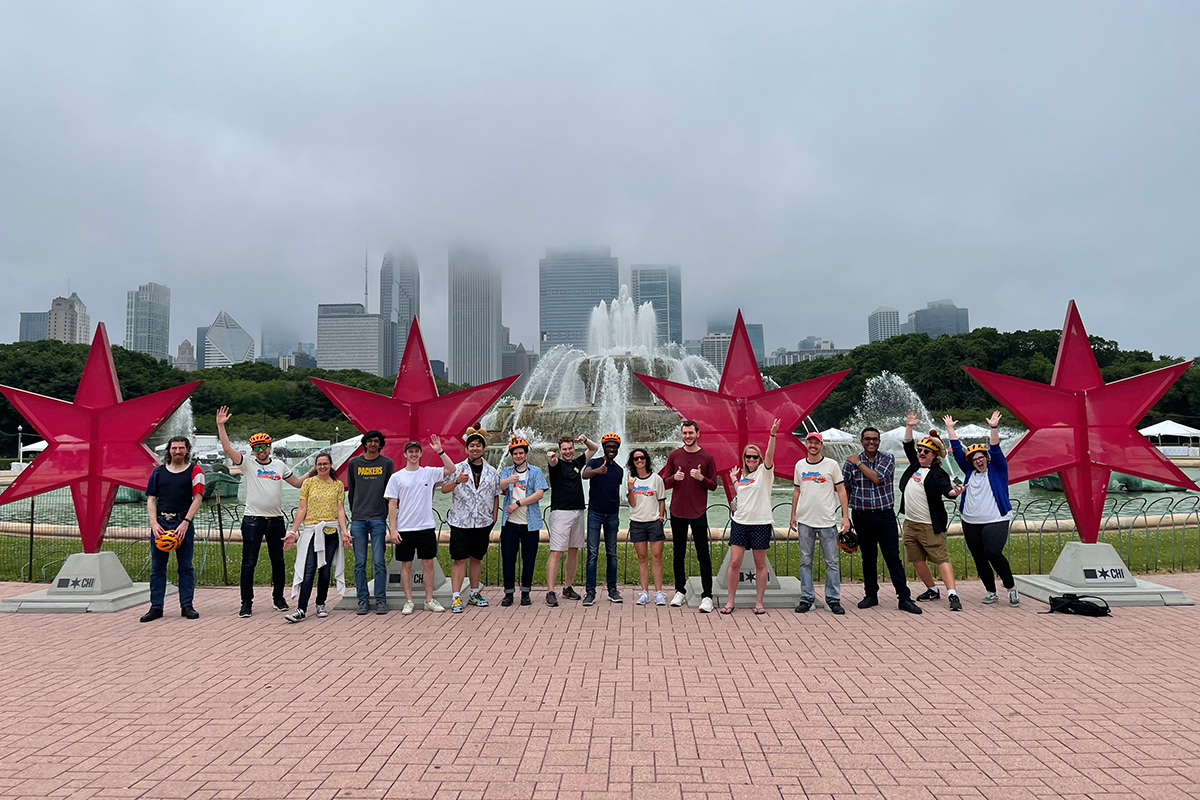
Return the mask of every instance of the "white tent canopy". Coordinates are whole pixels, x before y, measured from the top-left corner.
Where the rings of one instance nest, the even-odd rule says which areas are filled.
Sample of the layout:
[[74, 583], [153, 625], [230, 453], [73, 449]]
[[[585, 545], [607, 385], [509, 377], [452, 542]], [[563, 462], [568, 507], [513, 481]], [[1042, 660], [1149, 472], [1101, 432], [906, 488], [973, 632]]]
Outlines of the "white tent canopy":
[[821, 432], [824, 442], [842, 442], [847, 443], [855, 441], [855, 437], [850, 433], [835, 427]]
[[40, 452], [45, 450], [48, 446], [48, 442], [43, 439], [32, 444], [27, 444], [22, 447], [23, 452]]
[[1139, 430], [1141, 434], [1148, 437], [1153, 436], [1159, 437], [1163, 436], [1190, 437], [1200, 437], [1200, 429], [1193, 428], [1171, 420], [1165, 420], [1161, 422]]
[[297, 433], [292, 435], [276, 440], [272, 443], [274, 447], [283, 446], [299, 446], [307, 444], [312, 444], [318, 441]]
[[958, 427], [955, 434], [961, 439], [982, 439], [990, 437], [990, 428], [976, 424], [969, 424]]

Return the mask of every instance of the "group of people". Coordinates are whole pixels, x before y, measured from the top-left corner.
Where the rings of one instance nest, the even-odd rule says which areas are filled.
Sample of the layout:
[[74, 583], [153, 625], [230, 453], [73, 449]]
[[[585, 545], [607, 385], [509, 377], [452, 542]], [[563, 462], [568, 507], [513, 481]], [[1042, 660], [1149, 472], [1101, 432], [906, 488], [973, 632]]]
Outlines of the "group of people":
[[[466, 459], [455, 464], [435, 435], [428, 442], [442, 465], [422, 467], [422, 442], [406, 442], [402, 468], [382, 454], [386, 437], [376, 429], [362, 434], [363, 453], [347, 462], [345, 487], [329, 453], [321, 453], [302, 477], [272, 455], [270, 435], [260, 432], [250, 438], [250, 460], [231, 444], [225, 427], [232, 414], [223, 406], [215, 416], [221, 445], [232, 463], [241, 467], [247, 489], [242, 523], [241, 618], [253, 614], [255, 570], [264, 540], [271, 566], [272, 605], [290, 624], [305, 621], [315, 586], [315, 615], [325, 617], [332, 572], [339, 596], [345, 594], [343, 546], [353, 550], [358, 615], [388, 613], [387, 544], [394, 546], [404, 599], [400, 614], [413, 614], [413, 563], [420, 557], [424, 575], [432, 576], [438, 543], [432, 504], [435, 490], [450, 495], [451, 613], [490, 605], [483, 595], [482, 566], [498, 521], [505, 605], [530, 605], [542, 528], [547, 528], [550, 547], [545, 604], [558, 607], [557, 574], [565, 566], [561, 597], [590, 606], [596, 601], [600, 543], [605, 545], [607, 597], [613, 604], [623, 601], [617, 582], [617, 540], [621, 492], [630, 508], [628, 535], [637, 555], [640, 586], [637, 605], [667, 605], [662, 564], [669, 508], [675, 582], [671, 607], [687, 602], [687, 546], [689, 534], [696, 550], [701, 590], [699, 612], [713, 611], [713, 578], [707, 512], [709, 493], [717, 488], [716, 459], [699, 445], [700, 425], [692, 419], [681, 422], [682, 446], [672, 451], [658, 472], [646, 448], [633, 448], [624, 466], [617, 463], [621, 437], [609, 432], [597, 444], [584, 435], [560, 437], [557, 449], [546, 451], [547, 471], [528, 462], [530, 442], [514, 437], [507, 447], [512, 462], [499, 471], [485, 460], [486, 432], [471, 427], [465, 436]], [[842, 615], [838, 561], [839, 535], [856, 529], [864, 567], [865, 595], [858, 608], [878, 606], [877, 554], [881, 552], [902, 610], [918, 614], [900, 558], [894, 491], [895, 458], [879, 449], [880, 433], [870, 426], [862, 431], [861, 450], [841, 463], [824, 455], [821, 433], [806, 435], [806, 456], [795, 464], [790, 522], [800, 549], [801, 598], [794, 611], [805, 614], [816, 602], [812, 563], [818, 540], [825, 560], [825, 604], [832, 613]], [[1020, 603], [1004, 551], [1011, 516], [1005, 458], [999, 446], [999, 411], [991, 415], [991, 443], [961, 447], [952, 417], [944, 418], [952, 452], [967, 478], [954, 484], [940, 464], [946, 448], [935, 431], [915, 442], [912, 433], [921, 420], [908, 413], [904, 449], [910, 465], [899, 481], [905, 554], [926, 587], [918, 602], [941, 598], [928, 564], [934, 562], [945, 584], [951, 610], [962, 610], [945, 546], [947, 514], [941, 498], [959, 499], [965, 539], [987, 591], [984, 603], [997, 602], [995, 575], [999, 576], [1013, 606]], [[755, 614], [765, 614], [766, 552], [774, 534], [772, 492], [779, 420], [774, 420], [765, 449], [750, 443], [727, 478], [737, 491], [732, 506], [727, 598], [720, 613], [733, 614], [745, 551], [750, 550], [755, 564]], [[194, 619], [193, 522], [204, 490], [203, 472], [190, 462], [190, 442], [176, 436], [149, 481], [147, 507], [154, 541], [174, 531], [182, 617]], [[141, 622], [162, 618], [169, 551], [151, 547], [151, 605]], [[292, 611], [285, 598], [284, 550], [298, 548], [292, 585], [298, 606]], [[283, 512], [283, 481], [301, 489], [290, 531]], [[434, 597], [433, 580], [424, 580], [424, 608], [438, 613], [447, 609]], [[574, 589], [580, 550], [586, 547], [583, 595]], [[373, 564], [373, 587], [365, 579], [369, 550]], [[548, 491], [551, 499], [544, 520], [541, 505]]]

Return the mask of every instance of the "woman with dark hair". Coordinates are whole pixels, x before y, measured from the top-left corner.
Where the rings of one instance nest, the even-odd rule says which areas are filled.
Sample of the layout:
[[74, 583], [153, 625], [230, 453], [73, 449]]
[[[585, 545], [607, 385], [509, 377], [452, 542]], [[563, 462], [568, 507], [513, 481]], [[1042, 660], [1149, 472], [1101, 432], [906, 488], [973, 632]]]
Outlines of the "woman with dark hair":
[[740, 570], [746, 549], [752, 550], [756, 572], [756, 594], [755, 615], [765, 614], [763, 599], [769, 576], [765, 556], [773, 534], [773, 515], [771, 497], [774, 479], [773, 462], [779, 419], [775, 419], [770, 431], [769, 443], [764, 454], [756, 445], [749, 444], [744, 448], [741, 468], [730, 469], [729, 476], [736, 486], [735, 506], [732, 514], [730, 540], [731, 558], [727, 576], [728, 598], [720, 613], [727, 615], [733, 613]]
[[655, 473], [649, 451], [640, 447], [632, 450], [628, 458], [627, 499], [630, 510], [628, 534], [638, 556], [639, 574], [642, 590], [636, 601], [637, 605], [646, 605], [649, 601], [649, 580], [652, 571], [655, 589], [654, 600], [656, 606], [666, 606], [666, 599], [662, 589], [663, 569], [662, 559], [665, 541], [664, 521], [665, 517], [665, 486], [662, 478]]
[[914, 443], [913, 430], [920, 421], [915, 410], [906, 412], [906, 431], [903, 445], [910, 464], [898, 483], [901, 496], [900, 510], [905, 516], [902, 533], [906, 556], [913, 565], [917, 575], [927, 587], [925, 592], [917, 597], [917, 601], [934, 601], [941, 597], [927, 562], [934, 561], [947, 588], [949, 606], [952, 611], [962, 611], [961, 601], [956, 592], [954, 575], [946, 547], [946, 532], [948, 525], [948, 515], [941, 498], [955, 499], [962, 490], [953, 486], [949, 476], [941, 466], [941, 458], [946, 449], [936, 431]]
[[995, 577], [998, 573], [1007, 592], [1010, 605], [1019, 606], [1019, 596], [1008, 560], [1004, 554], [1012, 513], [1008, 489], [1008, 470], [1006, 458], [999, 444], [998, 428], [1001, 415], [997, 409], [987, 420], [990, 428], [989, 445], [975, 444], [964, 449], [955, 432], [956, 421], [950, 416], [944, 417], [952, 453], [965, 475], [964, 486], [960, 501], [960, 516], [965, 540], [986, 590], [983, 604], [991, 604], [997, 601]]
[[291, 530], [285, 538], [285, 550], [298, 543], [292, 590], [293, 597], [299, 585], [299, 597], [296, 610], [284, 618], [288, 623], [298, 623], [306, 618], [307, 607], [315, 579], [317, 585], [316, 612], [318, 617], [327, 617], [326, 602], [330, 580], [330, 563], [336, 563], [336, 580], [339, 595], [345, 595], [344, 563], [338, 553], [339, 531], [343, 545], [351, 545], [344, 504], [344, 486], [336, 478], [336, 468], [329, 452], [320, 452], [313, 461], [316, 474], [303, 482], [298, 506]]

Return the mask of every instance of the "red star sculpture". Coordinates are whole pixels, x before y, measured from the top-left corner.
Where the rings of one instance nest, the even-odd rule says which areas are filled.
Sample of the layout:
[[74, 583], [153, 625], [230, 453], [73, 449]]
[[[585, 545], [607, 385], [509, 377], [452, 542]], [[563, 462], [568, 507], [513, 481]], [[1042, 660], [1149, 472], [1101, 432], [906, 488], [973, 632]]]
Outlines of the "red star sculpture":
[[[418, 321], [414, 318], [391, 397], [315, 378], [310, 378], [340, 411], [362, 432], [374, 429], [384, 433], [386, 443], [383, 452], [400, 467], [405, 463], [404, 444], [411, 440], [420, 441], [424, 446], [421, 464], [440, 465], [441, 460], [428, 445], [430, 434], [438, 434], [444, 448], [456, 462], [466, 457], [461, 436], [520, 376], [511, 376], [439, 397], [421, 334]], [[358, 455], [362, 450], [361, 445], [351, 456]]]
[[144, 491], [153, 468], [161, 462], [143, 443], [183, 402], [203, 381], [197, 381], [123, 402], [104, 323], [98, 324], [73, 403], [1, 385], [1, 392], [48, 443], [46, 450], [0, 496], [0, 505], [70, 485], [85, 553], [98, 553], [119, 484]]
[[1190, 365], [1191, 361], [1111, 383], [1105, 383], [1073, 299], [1069, 304], [1051, 383], [1047, 385], [963, 366], [976, 381], [1030, 429], [1008, 454], [1010, 484], [1058, 471], [1081, 541], [1093, 544], [1098, 538], [1110, 474], [1115, 471], [1195, 489], [1195, 484], [1134, 427]]
[[[730, 469], [740, 466], [743, 449], [750, 442], [765, 449], [774, 418], [781, 419], [780, 432], [790, 432], [777, 438], [775, 456], [777, 476], [793, 477], [795, 463], [806, 456], [807, 452], [792, 432], [850, 371], [846, 370], [766, 392], [740, 310], [739, 309], [718, 390], [714, 392], [645, 375], [635, 374], [663, 403], [683, 418], [696, 419], [702, 426], [702, 446], [713, 454], [718, 473], [725, 477]], [[733, 498], [734, 490], [729, 480], [723, 480], [727, 497]]]

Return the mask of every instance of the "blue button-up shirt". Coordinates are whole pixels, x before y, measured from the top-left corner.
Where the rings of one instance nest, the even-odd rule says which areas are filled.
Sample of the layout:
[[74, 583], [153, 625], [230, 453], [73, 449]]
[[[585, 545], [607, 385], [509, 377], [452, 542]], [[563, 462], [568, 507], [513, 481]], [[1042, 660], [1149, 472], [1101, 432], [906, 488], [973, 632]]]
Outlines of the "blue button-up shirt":
[[[541, 469], [535, 465], [529, 464], [524, 475], [526, 498], [539, 490], [549, 490], [548, 483]], [[541, 530], [543, 526], [539, 502], [526, 505], [527, 519], [527, 527], [529, 531]], [[508, 519], [507, 507], [513, 502], [512, 497], [513, 487], [511, 486], [504, 490], [504, 497], [502, 503], [502, 524], [506, 523]], [[498, 478], [502, 481], [516, 472], [514, 465], [507, 465], [500, 472]], [[521, 473], [517, 473], [520, 481]]]
[[878, 485], [871, 481], [854, 465], [847, 461], [843, 466], [844, 482], [847, 489], [849, 508], [859, 510], [893, 510], [895, 505], [894, 486], [895, 457], [890, 454], [880, 450], [873, 461], [867, 458], [865, 452], [859, 452], [859, 458], [862, 463], [876, 472], [882, 482]]

